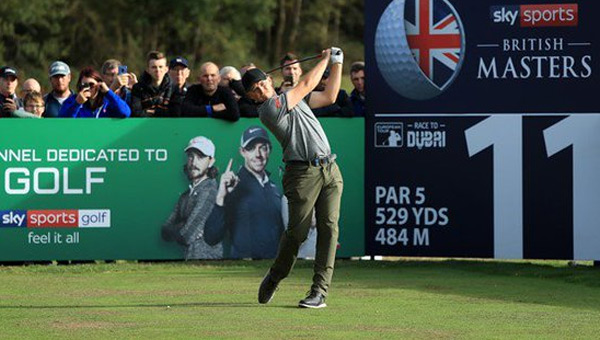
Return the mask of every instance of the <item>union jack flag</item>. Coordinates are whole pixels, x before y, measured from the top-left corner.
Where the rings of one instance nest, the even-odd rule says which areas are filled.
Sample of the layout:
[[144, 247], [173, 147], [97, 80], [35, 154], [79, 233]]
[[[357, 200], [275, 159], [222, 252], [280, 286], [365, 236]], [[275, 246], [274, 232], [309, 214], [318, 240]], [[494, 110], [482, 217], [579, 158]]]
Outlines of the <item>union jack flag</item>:
[[405, 24], [408, 43], [413, 54], [421, 69], [430, 80], [441, 89], [450, 81], [459, 63], [461, 56], [461, 30], [453, 8], [444, 0], [407, 0], [405, 4]]

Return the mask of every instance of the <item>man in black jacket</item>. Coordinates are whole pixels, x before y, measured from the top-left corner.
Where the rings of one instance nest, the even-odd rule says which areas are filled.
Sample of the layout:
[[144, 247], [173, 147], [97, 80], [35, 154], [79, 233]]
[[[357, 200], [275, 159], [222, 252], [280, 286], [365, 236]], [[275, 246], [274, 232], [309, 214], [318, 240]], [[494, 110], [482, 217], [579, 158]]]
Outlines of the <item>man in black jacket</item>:
[[[345, 90], [340, 89], [337, 95], [336, 100], [333, 104], [324, 107], [313, 109], [313, 113], [314, 113], [316, 117], [352, 117], [354, 116], [352, 104], [350, 98]], [[329, 68], [327, 68], [324, 73], [321, 80], [320, 84], [315, 88], [315, 91], [324, 91], [327, 85], [330, 72]]]
[[181, 116], [181, 108], [189, 87], [187, 80], [190, 74], [189, 63], [184, 57], [179, 56], [171, 60], [169, 64], [169, 76], [171, 79], [173, 90], [169, 106], [169, 111], [171, 115], [177, 117]]
[[353, 105], [354, 116], [365, 117], [365, 103], [366, 99], [365, 88], [365, 65], [363, 61], [359, 61], [352, 64], [351, 68], [350, 73], [351, 80], [354, 86], [354, 89], [351, 93], [350, 98]]
[[15, 92], [18, 85], [17, 71], [14, 67], [5, 66], [0, 69], [0, 117], [10, 117], [14, 111], [23, 107], [21, 100], [17, 96]]
[[132, 101], [131, 105], [133, 117], [169, 117], [169, 112], [168, 108], [172, 92], [171, 80], [167, 75], [168, 70], [166, 58], [161, 52], [155, 51], [150, 51], [147, 56], [147, 68], [140, 80], [132, 89]]
[[211, 62], [206, 62], [201, 66], [199, 80], [200, 84], [194, 85], [189, 88], [182, 106], [181, 112], [183, 117], [209, 117], [223, 119], [231, 121], [237, 121], [240, 115], [238, 105], [234, 97], [229, 90], [218, 85], [220, 81], [219, 69], [217, 65]]

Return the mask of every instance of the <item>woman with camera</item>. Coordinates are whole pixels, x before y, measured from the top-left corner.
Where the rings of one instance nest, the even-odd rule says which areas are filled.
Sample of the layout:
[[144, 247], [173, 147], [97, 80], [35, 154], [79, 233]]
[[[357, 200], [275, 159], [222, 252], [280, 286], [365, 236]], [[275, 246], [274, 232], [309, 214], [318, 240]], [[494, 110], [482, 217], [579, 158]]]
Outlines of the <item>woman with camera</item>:
[[131, 111], [127, 103], [120, 98], [104, 83], [100, 74], [91, 67], [86, 67], [81, 72], [77, 81], [78, 93], [70, 96], [64, 103], [60, 111], [59, 117], [88, 118], [125, 118], [130, 116]]

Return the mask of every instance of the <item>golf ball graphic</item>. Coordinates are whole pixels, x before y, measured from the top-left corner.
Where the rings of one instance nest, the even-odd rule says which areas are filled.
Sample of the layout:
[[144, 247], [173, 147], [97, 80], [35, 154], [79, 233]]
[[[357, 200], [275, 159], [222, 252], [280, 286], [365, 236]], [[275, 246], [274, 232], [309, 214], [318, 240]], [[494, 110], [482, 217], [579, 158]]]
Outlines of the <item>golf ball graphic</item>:
[[458, 75], [464, 58], [465, 39], [464, 29], [457, 12], [447, 0], [393, 0], [383, 13], [378, 24], [375, 37], [375, 54], [378, 67], [380, 72], [387, 83], [394, 91], [404, 97], [415, 100], [426, 100], [438, 96], [447, 89]]

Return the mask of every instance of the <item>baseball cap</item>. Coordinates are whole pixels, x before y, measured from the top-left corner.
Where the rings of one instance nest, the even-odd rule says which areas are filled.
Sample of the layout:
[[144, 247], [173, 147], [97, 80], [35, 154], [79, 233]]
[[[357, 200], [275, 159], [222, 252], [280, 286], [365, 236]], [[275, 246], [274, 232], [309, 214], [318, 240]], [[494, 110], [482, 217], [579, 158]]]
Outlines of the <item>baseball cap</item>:
[[52, 77], [58, 75], [67, 75], [71, 73], [70, 70], [69, 66], [65, 63], [61, 61], [55, 61], [50, 65], [49, 72], [49, 76]]
[[187, 151], [191, 149], [195, 149], [199, 151], [205, 155], [214, 158], [215, 154], [215, 146], [211, 140], [203, 136], [197, 136], [190, 140], [187, 146], [184, 151]]
[[268, 79], [265, 73], [261, 70], [257, 68], [255, 68], [247, 71], [242, 78], [242, 83], [246, 92], [249, 92], [254, 84], [260, 81]]
[[270, 143], [270, 140], [267, 131], [261, 127], [257, 126], [251, 126], [245, 130], [242, 135], [241, 140], [241, 147], [247, 147], [252, 141], [256, 140], [261, 139], [269, 143]]
[[3, 66], [5, 67], [0, 68], [0, 77], [5, 78], [9, 76], [12, 76], [17, 77], [17, 71], [15, 68], [7, 66]]
[[172, 59], [169, 64], [169, 68], [171, 69], [179, 65], [189, 68], [189, 65], [188, 60], [180, 56], [177, 57]]

